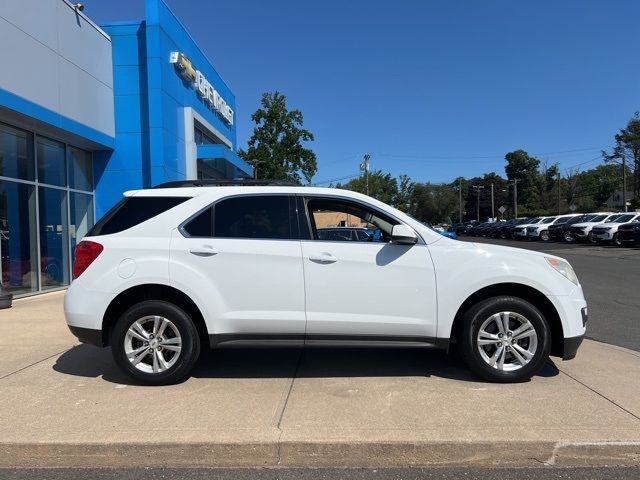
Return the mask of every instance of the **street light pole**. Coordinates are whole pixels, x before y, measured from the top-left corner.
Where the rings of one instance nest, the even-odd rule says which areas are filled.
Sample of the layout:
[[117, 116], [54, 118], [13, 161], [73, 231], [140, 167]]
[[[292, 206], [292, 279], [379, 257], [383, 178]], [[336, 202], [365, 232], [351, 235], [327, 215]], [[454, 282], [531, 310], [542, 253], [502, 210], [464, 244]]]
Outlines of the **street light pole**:
[[518, 218], [517, 203], [517, 185], [518, 179], [514, 179], [513, 181], [509, 183], [509, 185], [513, 185], [514, 189], [514, 193], [513, 197], [514, 201], [514, 218]]
[[492, 214], [492, 218], [495, 219], [494, 199], [494, 185], [495, 184], [491, 183], [491, 204]]
[[557, 191], [558, 189], [557, 195], [557, 199], [558, 215], [562, 214], [561, 213], [561, 174], [559, 170], [558, 172], [558, 176]]
[[476, 190], [477, 194], [477, 220], [479, 223], [480, 219], [480, 192], [483, 188], [484, 190], [484, 186], [479, 185], [475, 185], [472, 187]]

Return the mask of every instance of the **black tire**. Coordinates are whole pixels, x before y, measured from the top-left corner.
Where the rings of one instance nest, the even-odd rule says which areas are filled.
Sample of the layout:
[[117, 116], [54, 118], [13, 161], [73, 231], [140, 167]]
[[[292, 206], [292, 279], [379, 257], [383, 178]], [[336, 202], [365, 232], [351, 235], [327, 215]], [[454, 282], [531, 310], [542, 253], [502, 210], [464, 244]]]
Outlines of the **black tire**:
[[570, 231], [565, 231], [563, 235], [563, 240], [568, 243], [570, 243], [574, 241], [574, 238]]
[[[130, 376], [142, 384], [147, 385], [166, 385], [178, 383], [186, 379], [198, 358], [200, 353], [200, 339], [196, 328], [192, 320], [182, 309], [171, 303], [158, 300], [149, 300], [138, 303], [127, 310], [116, 323], [111, 336], [112, 355], [117, 365]], [[125, 352], [125, 338], [130, 327], [138, 320], [150, 316], [161, 316], [170, 321], [177, 329], [181, 338], [181, 351], [177, 353], [178, 357], [171, 367], [162, 372], [154, 373], [141, 371], [129, 361]]]
[[593, 234], [592, 232], [589, 232], [587, 236], [587, 242], [591, 244], [596, 244], [596, 239], [594, 239]]
[[618, 233], [615, 233], [612, 238], [612, 244], [616, 246], [621, 247], [622, 246], [622, 242], [620, 241], [618, 237]]
[[[459, 342], [461, 355], [469, 369], [484, 380], [497, 383], [512, 383], [526, 381], [539, 372], [548, 359], [551, 347], [551, 337], [549, 327], [542, 313], [532, 304], [520, 298], [511, 296], [498, 296], [484, 300], [470, 308], [464, 315], [461, 336]], [[537, 336], [537, 346], [531, 360], [525, 365], [516, 370], [510, 371], [502, 371], [489, 365], [483, 358], [476, 340], [482, 324], [493, 315], [501, 312], [513, 312], [523, 316], [532, 324]]]
[[545, 230], [541, 232], [539, 237], [541, 241], [546, 242], [547, 242], [551, 239], [550, 238], [548, 230]]

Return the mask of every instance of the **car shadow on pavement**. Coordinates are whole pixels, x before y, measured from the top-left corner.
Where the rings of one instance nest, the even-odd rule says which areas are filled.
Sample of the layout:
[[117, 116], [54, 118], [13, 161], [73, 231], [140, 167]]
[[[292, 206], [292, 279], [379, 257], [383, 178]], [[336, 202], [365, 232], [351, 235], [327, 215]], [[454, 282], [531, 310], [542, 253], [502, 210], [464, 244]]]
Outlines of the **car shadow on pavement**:
[[[435, 377], [467, 382], [477, 382], [481, 381], [470, 372], [459, 358], [440, 350], [424, 348], [228, 348], [203, 352], [191, 375], [196, 378], [239, 379], [263, 378], [384, 377]], [[87, 345], [77, 345], [58, 358], [53, 368], [57, 372], [69, 375], [93, 378], [101, 377], [111, 383], [133, 385], [137, 383], [119, 370], [112, 359], [110, 347], [102, 349]], [[537, 376], [552, 377], [558, 375], [559, 371], [553, 361], [549, 361]]]

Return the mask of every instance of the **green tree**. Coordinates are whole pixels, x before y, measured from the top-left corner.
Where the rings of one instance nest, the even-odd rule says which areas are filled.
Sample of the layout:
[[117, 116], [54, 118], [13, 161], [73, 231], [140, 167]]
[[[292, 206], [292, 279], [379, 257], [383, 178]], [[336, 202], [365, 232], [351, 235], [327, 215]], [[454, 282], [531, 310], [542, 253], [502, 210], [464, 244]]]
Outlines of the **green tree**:
[[275, 179], [302, 183], [302, 179], [309, 183], [317, 170], [316, 156], [313, 151], [304, 146], [302, 142], [309, 142], [314, 140], [314, 135], [309, 131], [303, 128], [303, 115], [298, 109], [288, 110], [285, 95], [278, 92], [262, 94], [261, 106], [251, 117], [256, 126], [248, 142], [247, 151], [239, 150], [238, 155], [256, 168], [258, 178]]
[[620, 173], [620, 166], [613, 164], [603, 164], [581, 173], [578, 179], [578, 185], [575, 197], [582, 207], [600, 208], [605, 204], [607, 200], [615, 191], [619, 189]]
[[509, 181], [518, 180], [518, 187], [517, 185], [518, 196], [517, 200], [519, 204], [523, 204], [536, 208], [538, 207], [540, 190], [540, 174], [539, 169], [540, 165], [540, 161], [523, 150], [516, 150], [505, 155], [506, 164], [505, 169], [506, 176]]
[[[640, 112], [636, 112], [632, 118], [628, 122], [626, 127], [622, 129], [615, 136], [615, 145], [612, 152], [608, 153], [603, 150], [602, 154], [606, 162], [616, 162], [621, 163], [623, 156], [632, 171], [631, 175], [633, 198], [637, 204], [640, 200]], [[621, 185], [622, 181], [621, 170], [618, 184]]]
[[451, 222], [451, 218], [456, 218], [458, 205], [458, 200], [457, 193], [449, 184], [433, 184], [428, 182], [426, 183], [417, 183], [414, 185], [411, 197], [411, 203], [410, 214], [420, 221], [424, 221], [432, 223], [447, 222]]
[[367, 181], [368, 183], [368, 195], [390, 205], [394, 205], [398, 194], [398, 183], [396, 179], [392, 177], [390, 173], [384, 173], [380, 170], [376, 170], [365, 175], [355, 178], [343, 185], [338, 183], [335, 188], [341, 188], [367, 194]]
[[408, 175], [403, 174], [398, 177], [397, 183], [398, 185], [396, 197], [394, 200], [394, 206], [400, 210], [404, 212], [409, 211], [411, 202], [411, 198], [415, 184]]

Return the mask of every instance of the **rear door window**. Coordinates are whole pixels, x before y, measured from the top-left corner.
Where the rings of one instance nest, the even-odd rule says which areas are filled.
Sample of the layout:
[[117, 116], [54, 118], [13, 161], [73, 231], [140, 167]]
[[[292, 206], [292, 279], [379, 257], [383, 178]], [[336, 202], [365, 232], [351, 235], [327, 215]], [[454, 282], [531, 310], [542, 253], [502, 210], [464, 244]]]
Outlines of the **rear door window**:
[[283, 239], [291, 239], [293, 232], [291, 221], [289, 197], [284, 195], [253, 195], [247, 196], [232, 197], [221, 201], [214, 206], [213, 221], [213, 236], [223, 238]]
[[148, 196], [135, 196], [124, 198], [103, 216], [88, 233], [87, 236], [97, 236], [118, 233], [133, 227], [169, 210], [191, 198], [192, 197], [170, 197]]

